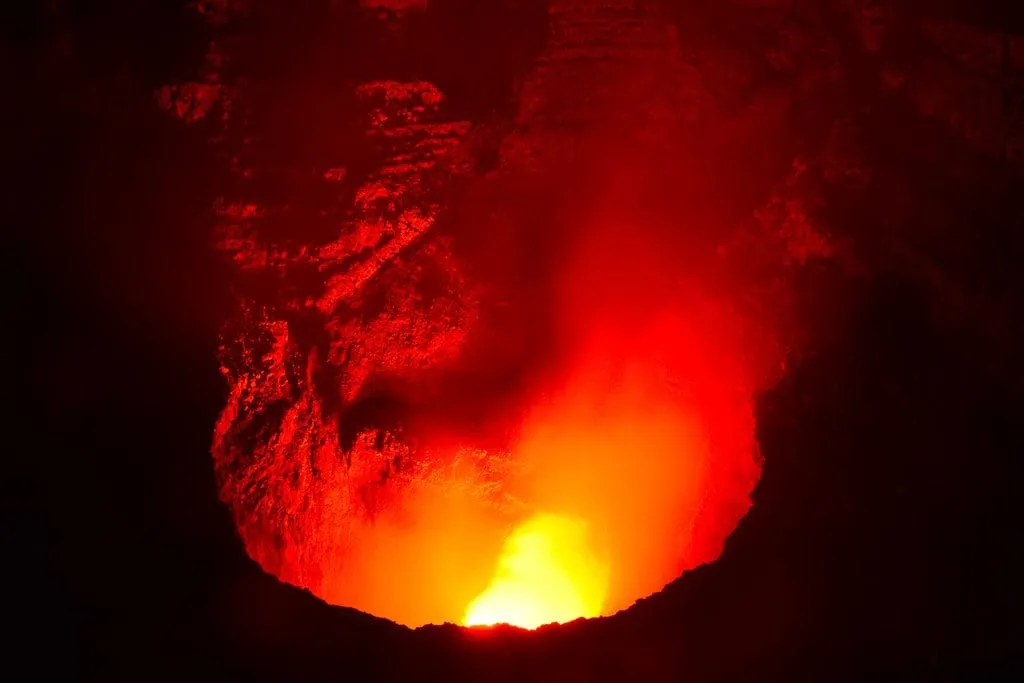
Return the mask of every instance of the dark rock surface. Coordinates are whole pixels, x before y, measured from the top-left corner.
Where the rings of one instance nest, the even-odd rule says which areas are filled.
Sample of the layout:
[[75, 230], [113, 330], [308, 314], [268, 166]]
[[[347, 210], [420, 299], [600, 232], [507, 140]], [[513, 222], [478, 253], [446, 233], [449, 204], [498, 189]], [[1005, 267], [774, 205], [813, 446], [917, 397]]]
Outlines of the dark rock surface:
[[[698, 568], [619, 616], [530, 633], [468, 633], [449, 626], [411, 631], [350, 610], [334, 608], [265, 574], [246, 556], [227, 508], [219, 503], [207, 447], [225, 393], [214, 357], [228, 286], [223, 264], [207, 251], [219, 178], [214, 105], [201, 117], [210, 88], [181, 88], [160, 96], [203, 128], [170, 125], [151, 94], [162, 85], [187, 83], [209, 51], [208, 29], [174, 3], [57, 3], [17, 15], [5, 46], [25, 69], [5, 67], [21, 106], [5, 108], [17, 181], [8, 187], [23, 251], [15, 311], [27, 313], [17, 341], [33, 441], [15, 460], [30, 463], [14, 542], [44, 564], [18, 584], [21, 634], [43, 645], [33, 670], [67, 669], [73, 678], [178, 679], [186, 675], [265, 680], [790, 680], [797, 677], [868, 681], [893, 671], [918, 679], [983, 679], [1020, 673], [1023, 644], [1019, 518], [1022, 387], [1020, 93], [1021, 23], [994, 3], [710, 2], [665, 3], [717, 110], [757, 122], [780, 116], [750, 186], [778, 179], [738, 204], [762, 209], [748, 230], [795, 222], [796, 237], [778, 248], [805, 266], [790, 270], [780, 305], [814, 322], [799, 341], [802, 352], [781, 383], [759, 400], [758, 433], [766, 466], [751, 509], [715, 563]], [[266, 10], [283, 44], [264, 49], [267, 89], [279, 87], [273, 54], [296, 54], [283, 36], [303, 33], [302, 13]], [[321, 147], [288, 146], [320, 165]], [[480, 105], [467, 93], [462, 105], [470, 118]], [[530, 60], [506, 65], [509, 83]], [[200, 3], [216, 12], [244, 3]], [[835, 251], [816, 263], [822, 243]], [[316, 40], [305, 59], [316, 65]]]

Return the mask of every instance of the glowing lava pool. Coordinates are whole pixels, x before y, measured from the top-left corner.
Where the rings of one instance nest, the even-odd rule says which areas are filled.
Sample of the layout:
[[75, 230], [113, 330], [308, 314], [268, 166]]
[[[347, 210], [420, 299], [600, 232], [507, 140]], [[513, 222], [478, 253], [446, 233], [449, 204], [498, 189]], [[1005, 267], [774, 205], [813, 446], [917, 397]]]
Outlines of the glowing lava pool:
[[586, 524], [579, 520], [541, 513], [515, 529], [503, 546], [493, 581], [468, 607], [462, 623], [467, 626], [508, 624], [530, 629], [550, 623], [564, 623], [582, 617], [594, 617], [600, 615], [607, 589], [608, 566], [593, 555], [588, 543]]

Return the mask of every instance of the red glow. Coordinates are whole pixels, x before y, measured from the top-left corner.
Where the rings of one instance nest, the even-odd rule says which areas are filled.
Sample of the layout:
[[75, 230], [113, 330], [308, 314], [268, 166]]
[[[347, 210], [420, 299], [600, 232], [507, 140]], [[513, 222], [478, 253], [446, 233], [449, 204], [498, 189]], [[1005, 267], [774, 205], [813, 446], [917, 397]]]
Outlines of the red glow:
[[[358, 87], [356, 97], [367, 107], [367, 138], [382, 150], [384, 168], [353, 189], [354, 205], [337, 238], [324, 244], [258, 249], [250, 228], [261, 216], [241, 209], [231, 214], [222, 245], [241, 268], [301, 279], [301, 297], [283, 291], [269, 306], [246, 298], [225, 330], [221, 364], [232, 391], [215, 433], [214, 455], [223, 497], [230, 505], [247, 550], [266, 570], [335, 604], [354, 607], [407, 624], [509, 622], [525, 626], [613, 613], [658, 590], [684, 570], [714, 559], [746, 510], [760, 471], [754, 436], [753, 398], [776, 355], [738, 310], [742, 297], [713, 279], [718, 247], [735, 235], [699, 222], [703, 174], [700, 163], [688, 165], [640, 141], [686, 125], [658, 113], [700, 110], [702, 97], [681, 108], [666, 80], [677, 77], [673, 32], [655, 19], [643, 18], [642, 59], [614, 75], [587, 72], [600, 103], [571, 90], [580, 60], [551, 60], [524, 84], [520, 121], [534, 120], [534, 137], [512, 134], [501, 146], [502, 179], [474, 178], [470, 198], [488, 197], [468, 222], [504, 263], [514, 260], [515, 277], [488, 279], [490, 262], [435, 230], [442, 208], [428, 192], [440, 177], [470, 174], [463, 145], [472, 125], [443, 119], [441, 91], [429, 83], [374, 82]], [[447, 376], [488, 372], [519, 351], [537, 329], [544, 345], [518, 385], [471, 428], [430, 418], [461, 397], [436, 389]], [[575, 54], [587, 31], [604, 31], [580, 3], [567, 3], [551, 20], [576, 29], [553, 32], [548, 52]], [[406, 424], [357, 419], [356, 410], [381, 397], [395, 396], [413, 407]], [[489, 329], [487, 313], [516, 306], [512, 327]], [[585, 136], [561, 124], [594, 119]], [[349, 183], [349, 174], [332, 168], [327, 182]], [[684, 202], [671, 195], [676, 188], [690, 188]]]
[[[249, 550], [269, 570], [337, 604], [352, 606], [411, 625], [445, 621], [475, 624], [506, 622], [528, 627], [585, 616], [609, 615], [656, 591], [687, 568], [713, 559], [749, 504], [749, 494], [759, 474], [753, 434], [752, 381], [741, 359], [741, 325], [725, 303], [675, 291], [649, 306], [600, 310], [577, 299], [574, 287], [565, 288], [565, 323], [572, 327], [570, 362], [537, 389], [505, 451], [482, 450], [453, 436], [418, 453], [396, 438], [371, 430], [359, 434], [349, 454], [341, 453], [335, 424], [324, 417], [319, 397], [309, 388], [318, 359], [312, 354], [300, 382], [303, 396], [285, 411], [279, 431], [266, 437], [258, 469], [249, 476], [272, 487], [273, 495], [258, 502], [288, 512], [283, 554], [262, 522], [279, 513], [268, 506], [239, 526]], [[273, 337], [265, 371], [238, 381], [221, 426], [237, 421], [249, 395], [287, 385], [290, 338], [284, 324], [266, 329]], [[228, 498], [244, 504], [255, 480], [229, 477]], [[568, 283], [584, 283], [596, 265], [583, 256]], [[636, 270], [638, 282], [651, 264], [623, 261], [619, 263]], [[559, 583], [558, 602], [545, 592]], [[608, 302], [598, 286], [595, 301]]]

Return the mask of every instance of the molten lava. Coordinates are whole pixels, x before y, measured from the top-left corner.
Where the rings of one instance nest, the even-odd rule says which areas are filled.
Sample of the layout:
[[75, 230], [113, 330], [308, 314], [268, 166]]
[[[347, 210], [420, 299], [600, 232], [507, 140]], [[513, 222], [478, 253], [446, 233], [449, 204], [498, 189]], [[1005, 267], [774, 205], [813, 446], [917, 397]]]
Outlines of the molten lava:
[[538, 514], [514, 530], [504, 544], [493, 581], [467, 608], [463, 621], [466, 626], [508, 624], [530, 629], [550, 623], [563, 623], [582, 617], [592, 617], [600, 615], [606, 592], [609, 571], [607, 564], [598, 559], [589, 547], [586, 524], [580, 520], [549, 514]]

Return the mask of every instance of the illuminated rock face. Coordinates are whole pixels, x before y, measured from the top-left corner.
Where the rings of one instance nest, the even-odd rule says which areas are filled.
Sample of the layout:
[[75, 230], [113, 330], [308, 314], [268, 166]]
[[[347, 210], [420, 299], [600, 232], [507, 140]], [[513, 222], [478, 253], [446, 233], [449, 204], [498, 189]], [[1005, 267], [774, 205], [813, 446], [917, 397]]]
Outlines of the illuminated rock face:
[[[672, 132], [702, 120], [711, 106], [695, 72], [681, 60], [673, 27], [659, 2], [553, 0], [548, 7], [549, 43], [521, 82], [518, 109], [499, 146], [497, 170], [478, 174], [470, 154], [478, 124], [450, 117], [445, 94], [429, 81], [374, 80], [356, 86], [350, 97], [372, 169], [344, 157], [318, 168], [274, 168], [241, 152], [232, 156], [244, 199], [218, 201], [218, 246], [236, 265], [240, 285], [237, 312], [225, 323], [220, 359], [230, 393], [214, 435], [213, 454], [223, 499], [230, 505], [247, 550], [266, 570], [335, 604], [353, 606], [412, 625], [461, 619], [497, 576], [502, 548], [532, 529], [530, 519], [581, 519], [593, 537], [582, 553], [601, 576], [600, 601], [590, 600], [581, 614], [558, 614], [558, 620], [616, 612], [697, 564], [712, 560], [746, 509], [758, 472], [751, 402], [775, 353], [762, 346], [750, 362], [749, 328], [727, 299], [676, 271], [714, 257], [714, 245], [675, 262], [678, 227], [656, 209], [673, 206], [648, 187], [658, 180]], [[478, 407], [469, 420], [451, 417], [451, 405], [477, 402], [459, 390], [507, 359], [491, 341], [542, 327], [553, 348], [541, 348], [542, 365], [506, 397]], [[492, 230], [514, 248], [518, 277], [495, 279], [458, 240], [469, 230]], [[233, 93], [226, 130], [244, 129], [245, 88]], [[308, 194], [335, 198], [311, 213], [287, 188], [314, 187]], [[522, 243], [532, 220], [549, 226], [536, 253]], [[509, 288], [525, 279], [540, 281], [538, 297], [527, 299]], [[482, 194], [495, 202], [459, 213], [459, 198]], [[271, 186], [283, 200], [262, 201], [259, 188]], [[517, 307], [511, 328], [495, 310]], [[312, 231], [303, 221], [329, 226]]]
[[[360, 85], [354, 95], [366, 122], [365, 134], [381, 163], [352, 192], [352, 205], [340, 222], [337, 239], [321, 244], [300, 244], [284, 250], [230, 237], [258, 228], [258, 213], [245, 209], [224, 212], [234, 220], [223, 226], [221, 247], [231, 251], [242, 270], [276, 270], [282, 290], [293, 294], [268, 308], [243, 299], [237, 318], [226, 325], [222, 359], [232, 391], [215, 436], [214, 452], [224, 496], [233, 506], [247, 549], [266, 569], [327, 599], [374, 609], [375, 603], [360, 603], [361, 594], [385, 592], [383, 585], [361, 586], [348, 569], [353, 553], [373, 554], [359, 539], [370, 534], [379, 518], [402, 513], [401, 503], [413, 488], [451, 479], [445, 459], [414, 451], [392, 428], [350, 426], [353, 407], [390, 382], [429, 383], [431, 374], [456, 359], [477, 314], [472, 285], [463, 278], [448, 242], [431, 234], [441, 209], [438, 180], [467, 171], [452, 155], [470, 128], [469, 122], [445, 120], [441, 112], [443, 96], [431, 83], [380, 81]], [[324, 182], [342, 185], [347, 178], [344, 166], [320, 170]], [[395, 565], [406, 571], [412, 556]]]

